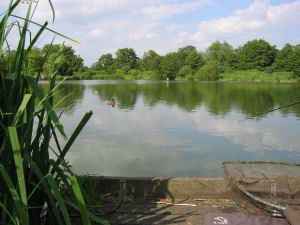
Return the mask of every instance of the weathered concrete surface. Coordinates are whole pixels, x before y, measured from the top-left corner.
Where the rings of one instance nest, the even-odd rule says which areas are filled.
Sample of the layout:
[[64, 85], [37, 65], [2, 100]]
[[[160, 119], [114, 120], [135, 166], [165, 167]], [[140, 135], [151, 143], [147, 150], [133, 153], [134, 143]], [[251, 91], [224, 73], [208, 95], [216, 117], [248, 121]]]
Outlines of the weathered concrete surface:
[[[112, 221], [112, 224], [134, 225], [141, 224], [145, 225], [156, 224], [203, 225], [203, 221], [205, 213], [219, 212], [244, 214], [253, 215], [262, 215], [262, 211], [246, 201], [236, 201], [241, 198], [223, 178], [146, 178], [102, 177], [94, 177], [96, 184], [96, 190], [100, 196], [104, 196], [102, 206], [93, 207], [95, 213], [100, 212], [110, 212], [116, 204], [116, 197], [121, 193], [122, 199], [122, 203], [118, 209], [112, 214], [106, 218]], [[252, 187], [256, 190], [261, 190], [267, 184], [253, 182], [256, 184]], [[73, 224], [81, 224], [79, 218], [73, 218]], [[290, 186], [298, 187], [299, 183], [292, 181]]]
[[[204, 221], [204, 215], [207, 213], [219, 212], [228, 213], [234, 213], [252, 215], [261, 215], [259, 211], [254, 207], [241, 207], [232, 200], [226, 199], [200, 199], [196, 200], [186, 199], [177, 200], [173, 203], [169, 200], [128, 200], [122, 203], [120, 207], [117, 211], [106, 218], [112, 222], [112, 224], [125, 225], [139, 225], [162, 224], [191, 225], [203, 225]], [[96, 211], [108, 212], [112, 209], [114, 204], [108, 201], [102, 207], [94, 208]], [[80, 224], [80, 218], [73, 218], [73, 224]]]
[[231, 196], [231, 188], [226, 185], [225, 179], [221, 178], [132, 178], [104, 177], [95, 177], [95, 180], [97, 180], [97, 189], [101, 194], [114, 193], [118, 193], [120, 189], [124, 192], [127, 197], [134, 198], [144, 199], [163, 198], [171, 199], [200, 198], [209, 198], [214, 199], [223, 198], [227, 198]]

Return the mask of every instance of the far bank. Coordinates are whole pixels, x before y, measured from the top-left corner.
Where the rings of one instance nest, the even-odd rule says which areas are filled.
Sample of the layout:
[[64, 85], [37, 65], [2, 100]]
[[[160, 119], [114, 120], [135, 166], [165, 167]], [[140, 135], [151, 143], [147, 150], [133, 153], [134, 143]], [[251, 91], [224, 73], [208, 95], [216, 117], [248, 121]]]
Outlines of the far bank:
[[[295, 83], [300, 81], [300, 77], [295, 77], [292, 72], [278, 72], [268, 73], [264, 71], [252, 70], [247, 70], [245, 71], [231, 71], [218, 74], [188, 74], [180, 76], [176, 76], [174, 80], [186, 80], [209, 81], [220, 81], [249, 82], [258, 83], [256, 82], [279, 83]], [[119, 71], [115, 73], [111, 74], [104, 73], [100, 71], [91, 71], [87, 72], [77, 73], [72, 76], [66, 76], [58, 75], [56, 79], [63, 80], [61, 79], [72, 80], [167, 80], [164, 76], [151, 71], [145, 71], [133, 70], [126, 73]]]

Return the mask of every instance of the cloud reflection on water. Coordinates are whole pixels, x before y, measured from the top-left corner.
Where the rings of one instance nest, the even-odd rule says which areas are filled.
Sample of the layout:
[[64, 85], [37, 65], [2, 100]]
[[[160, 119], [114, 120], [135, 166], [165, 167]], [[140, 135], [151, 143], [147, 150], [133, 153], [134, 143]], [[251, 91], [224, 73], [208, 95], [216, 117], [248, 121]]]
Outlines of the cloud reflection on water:
[[79, 108], [74, 107], [72, 116], [67, 115], [62, 118], [68, 133], [75, 127], [74, 121], [78, 120], [87, 110], [93, 110], [94, 114], [91, 120], [73, 147], [68, 157], [75, 170], [80, 173], [88, 173], [115, 176], [182, 176], [186, 177], [197, 176], [223, 176], [221, 165], [222, 161], [251, 161], [256, 160], [275, 161], [286, 161], [297, 162], [300, 158], [300, 141], [297, 137], [300, 129], [299, 122], [295, 116], [288, 113], [283, 116], [278, 112], [269, 115], [265, 118], [258, 121], [254, 120], [249, 120], [242, 122], [237, 122], [246, 116], [242, 113], [233, 109], [226, 113], [217, 115], [212, 113], [207, 106], [213, 104], [206, 102], [192, 110], [186, 111], [180, 105], [168, 102], [164, 99], [158, 101], [153, 105], [145, 104], [150, 100], [139, 92], [135, 93], [134, 105], [130, 105], [130, 110], [117, 106], [113, 108], [105, 104], [105, 98], [99, 99], [90, 87], [85, 89]]

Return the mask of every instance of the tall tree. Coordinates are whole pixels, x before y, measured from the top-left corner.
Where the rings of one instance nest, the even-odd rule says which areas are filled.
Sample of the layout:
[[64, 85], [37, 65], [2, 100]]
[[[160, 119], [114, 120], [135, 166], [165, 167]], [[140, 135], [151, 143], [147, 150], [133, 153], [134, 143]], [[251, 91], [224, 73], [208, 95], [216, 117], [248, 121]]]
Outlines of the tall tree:
[[114, 61], [113, 57], [111, 53], [106, 53], [108, 54], [102, 54], [98, 60], [95, 67], [97, 71], [98, 70], [103, 70], [108, 71], [110, 67], [111, 68], [114, 63]]
[[133, 69], [137, 69], [138, 65], [138, 58], [135, 52], [132, 48], [121, 48], [123, 49], [118, 49], [116, 53], [116, 61], [115, 61], [118, 68], [123, 70], [123, 71], [127, 73], [129, 70]]
[[198, 70], [201, 66], [203, 66], [205, 62], [203, 57], [202, 54], [202, 53], [195, 51], [197, 52], [189, 52], [185, 59], [184, 65], [186, 66], [190, 66], [194, 71]]
[[225, 69], [233, 66], [234, 49], [233, 48], [229, 43], [225, 41], [222, 43], [218, 41], [214, 42], [207, 48], [206, 53], [207, 61], [218, 61], [221, 67], [223, 67], [225, 71]]
[[162, 57], [154, 51], [153, 50], [149, 50], [145, 52], [142, 58], [141, 63], [143, 69], [146, 70], [156, 71], [160, 71], [160, 62]]
[[58, 74], [63, 75], [67, 75], [71, 76], [75, 72], [80, 71], [84, 66], [83, 60], [80, 56], [75, 54], [75, 50], [70, 46], [56, 45], [45, 45], [42, 50], [42, 54], [45, 56], [48, 53], [47, 62], [44, 67], [44, 71], [47, 73], [53, 73], [51, 72], [57, 71]]
[[186, 58], [192, 53], [197, 53], [196, 47], [191, 45], [188, 45], [184, 47], [178, 49], [177, 54], [178, 60], [179, 58], [178, 64], [179, 62], [179, 67], [181, 68], [186, 65], [185, 62], [186, 62]]
[[100, 56], [100, 57], [96, 63], [95, 68], [97, 70], [103, 70], [107, 73], [110, 74], [115, 73], [115, 72], [117, 68], [116, 61], [113, 57], [111, 53], [107, 53]]
[[276, 56], [275, 63], [275, 69], [278, 71], [285, 71], [289, 72], [293, 71], [293, 67], [294, 55], [295, 47], [289, 44], [287, 44], [280, 50], [279, 50]]
[[255, 40], [249, 41], [240, 48], [238, 56], [239, 65], [240, 69], [245, 69], [243, 70], [252, 69], [257, 69], [261, 70], [265, 68], [266, 67], [270, 66], [274, 63], [277, 51], [275, 46], [273, 46], [266, 41], [261, 39], [259, 40]]
[[179, 71], [181, 68], [181, 63], [180, 58], [178, 52], [171, 52], [173, 53], [169, 53], [164, 56], [161, 61], [161, 67], [163, 74], [165, 78], [174, 79], [177, 75]]
[[292, 70], [293, 72], [296, 77], [300, 77], [300, 44], [299, 44], [294, 47], [293, 57], [292, 68]]

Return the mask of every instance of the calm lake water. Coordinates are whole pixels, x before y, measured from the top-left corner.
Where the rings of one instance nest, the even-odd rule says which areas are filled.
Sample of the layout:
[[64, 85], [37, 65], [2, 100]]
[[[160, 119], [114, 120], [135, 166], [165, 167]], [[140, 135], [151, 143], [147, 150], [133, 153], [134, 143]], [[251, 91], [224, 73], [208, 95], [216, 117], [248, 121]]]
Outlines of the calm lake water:
[[[57, 102], [66, 95], [71, 94], [67, 99], [58, 104], [58, 109], [66, 108], [61, 119], [69, 136], [85, 113], [91, 110], [95, 113], [73, 146], [67, 157], [76, 172], [83, 174], [94, 174], [110, 176], [138, 176], [223, 177], [222, 161], [279, 161], [300, 163], [300, 105], [273, 112], [262, 117], [239, 122], [247, 117], [261, 113], [276, 107], [300, 100], [300, 84], [252, 84], [230, 83], [180, 82], [126, 81], [80, 81], [76, 82], [67, 82], [58, 88], [55, 101]], [[116, 99], [115, 107], [109, 104], [112, 98]], [[41, 84], [46, 89], [47, 84]]]

